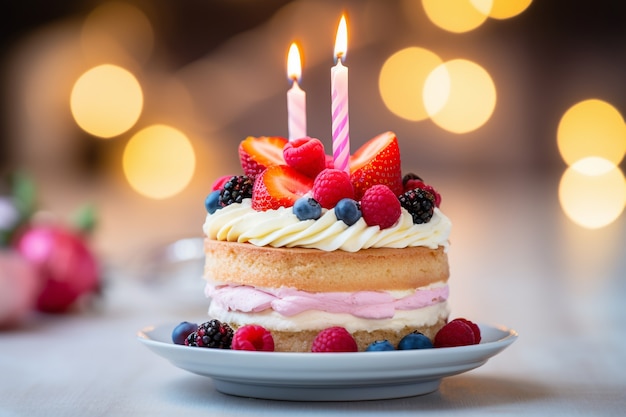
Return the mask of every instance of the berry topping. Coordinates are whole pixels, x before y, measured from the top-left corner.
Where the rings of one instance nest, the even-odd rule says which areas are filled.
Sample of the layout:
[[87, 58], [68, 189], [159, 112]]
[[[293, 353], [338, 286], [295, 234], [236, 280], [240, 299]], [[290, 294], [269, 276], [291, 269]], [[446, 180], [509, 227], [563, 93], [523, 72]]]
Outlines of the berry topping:
[[220, 199], [220, 190], [217, 190], [213, 191], [206, 197], [205, 202], [205, 207], [208, 213], [211, 214], [215, 213], [218, 209], [223, 208], [222, 207], [219, 201]]
[[284, 159], [287, 164], [298, 171], [314, 179], [322, 170], [326, 168], [326, 157], [323, 144], [319, 139], [307, 137], [288, 141], [283, 150]]
[[192, 346], [212, 348], [230, 349], [233, 336], [233, 330], [228, 324], [220, 322], [219, 320], [213, 319], [198, 326], [197, 330], [188, 335], [184, 344], [188, 346]]
[[463, 321], [459, 320], [452, 320], [439, 330], [435, 336], [434, 341], [434, 346], [438, 348], [462, 346], [470, 345], [478, 343], [475, 337], [474, 331], [470, 325]]
[[230, 180], [232, 177], [232, 175], [224, 175], [215, 180], [211, 188], [212, 191], [221, 190], [226, 182]]
[[475, 343], [479, 343], [481, 340], [481, 332], [479, 326], [473, 322], [464, 318], [457, 318], [451, 321], [461, 321], [471, 327], [474, 334], [474, 337]]
[[325, 169], [316, 176], [313, 185], [313, 198], [318, 201], [323, 208], [331, 209], [336, 205], [338, 201], [344, 198], [354, 198], [354, 190], [350, 180], [350, 176], [345, 171], [334, 169]]
[[381, 229], [385, 229], [394, 225], [401, 216], [401, 209], [400, 202], [394, 193], [388, 186], [379, 184], [367, 189], [360, 202], [362, 215], [366, 223], [370, 226], [378, 225]]
[[264, 211], [281, 207], [290, 207], [294, 205], [295, 201], [311, 190], [314, 181], [287, 165], [274, 165], [263, 171], [255, 180], [252, 198], [252, 209], [259, 211]]
[[351, 180], [355, 190], [355, 195], [357, 200], [361, 199], [367, 189], [376, 184], [384, 184], [388, 186], [396, 196], [403, 192], [401, 167], [400, 152], [398, 143], [395, 134], [391, 132], [387, 132], [377, 136], [370, 140], [358, 149], [350, 158]]
[[344, 327], [331, 327], [323, 330], [317, 334], [313, 341], [311, 352], [355, 352], [358, 350], [356, 342], [349, 332]]
[[240, 162], [243, 169], [244, 173], [253, 179], [269, 166], [285, 164], [283, 156], [283, 149], [287, 142], [287, 139], [280, 137], [254, 137], [250, 136], [241, 142], [238, 149], [239, 153]]
[[401, 339], [398, 345], [398, 350], [424, 349], [433, 348], [433, 344], [429, 338], [420, 332], [416, 331], [408, 334]]
[[357, 222], [362, 216], [360, 205], [357, 201], [349, 198], [343, 198], [336, 204], [335, 209], [335, 214], [338, 220], [343, 221], [346, 225], [350, 226]]
[[373, 342], [369, 344], [365, 350], [366, 351], [391, 351], [395, 350], [394, 346], [387, 340], [379, 340]]
[[309, 197], [302, 197], [295, 201], [293, 208], [293, 211], [297, 218], [302, 221], [311, 219], [315, 220], [321, 217], [322, 212], [322, 208], [320, 204], [314, 199]]
[[411, 215], [413, 219], [413, 223], [416, 224], [428, 223], [431, 219], [434, 213], [435, 199], [433, 195], [428, 191], [417, 188], [408, 191], [398, 197], [400, 203]]
[[188, 321], [183, 321], [174, 328], [172, 332], [172, 340], [174, 344], [184, 345], [187, 338], [190, 334], [197, 330], [198, 326], [196, 323], [186, 322]]
[[241, 203], [244, 198], [251, 198], [254, 185], [254, 181], [249, 177], [245, 175], [240, 176], [232, 176], [229, 180], [224, 183], [223, 187], [220, 191], [219, 200], [220, 206], [225, 207], [234, 203]]
[[406, 192], [418, 188], [429, 192], [433, 195], [435, 199], [435, 203], [436, 207], [440, 207], [441, 201], [441, 195], [431, 186], [424, 183], [422, 179], [414, 173], [408, 173], [403, 178], [403, 188], [404, 192]]
[[270, 332], [263, 327], [258, 325], [245, 325], [239, 328], [238, 328], [233, 337], [231, 348], [235, 350], [262, 351], [274, 351], [274, 341]]

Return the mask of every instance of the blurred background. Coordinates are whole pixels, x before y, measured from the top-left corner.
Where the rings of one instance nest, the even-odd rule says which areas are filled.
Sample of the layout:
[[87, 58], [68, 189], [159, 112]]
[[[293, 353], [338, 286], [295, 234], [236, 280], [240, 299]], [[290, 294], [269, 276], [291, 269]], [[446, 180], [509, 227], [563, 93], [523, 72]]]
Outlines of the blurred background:
[[[454, 221], [459, 242], [476, 232], [472, 219], [481, 218], [480, 204], [502, 203], [503, 213], [514, 213], [512, 203], [534, 206], [533, 198], [548, 198], [557, 209], [552, 220], [567, 225], [566, 239], [604, 239], [608, 234], [623, 234], [623, 211], [626, 198], [623, 157], [626, 149], [626, 127], [622, 115], [626, 108], [626, 6], [617, 0], [587, 2], [523, 0], [264, 0], [176, 0], [65, 0], [61, 2], [27, 0], [10, 3], [3, 14], [1, 56], [0, 192], [8, 193], [8, 174], [25, 171], [37, 184], [38, 205], [63, 218], [85, 202], [96, 206], [99, 222], [92, 239], [98, 253], [110, 262], [125, 264], [138, 254], [180, 238], [200, 236], [205, 213], [203, 202], [213, 181], [221, 175], [240, 173], [236, 145], [248, 135], [287, 136], [287, 90], [292, 86], [285, 69], [290, 42], [297, 41], [302, 57], [301, 87], [307, 92], [308, 135], [321, 139], [330, 151], [330, 69], [334, 64], [333, 49], [338, 21], [344, 12], [348, 22], [348, 50], [344, 63], [350, 70], [350, 138], [353, 151], [373, 136], [391, 129], [399, 138], [405, 172], [416, 172], [442, 191], [443, 209]], [[522, 194], [537, 187], [546, 191], [539, 196]], [[517, 196], [507, 204], [497, 190]], [[533, 222], [532, 216], [509, 221]]]

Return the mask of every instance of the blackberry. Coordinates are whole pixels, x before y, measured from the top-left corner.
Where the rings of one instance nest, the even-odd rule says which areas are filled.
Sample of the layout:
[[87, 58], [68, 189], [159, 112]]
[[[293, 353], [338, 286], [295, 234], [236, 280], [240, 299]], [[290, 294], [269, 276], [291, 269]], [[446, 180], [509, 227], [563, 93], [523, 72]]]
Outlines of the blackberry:
[[400, 203], [411, 215], [413, 219], [413, 223], [416, 224], [428, 223], [433, 216], [435, 205], [435, 198], [432, 193], [422, 189], [412, 189], [399, 196]]
[[219, 198], [219, 202], [222, 208], [234, 203], [241, 203], [244, 198], [251, 198], [254, 182], [251, 178], [245, 175], [233, 176], [226, 182], [220, 192]]
[[189, 335], [185, 341], [185, 345], [210, 348], [230, 349], [234, 332], [233, 330], [228, 324], [220, 322], [219, 320], [214, 319], [199, 325], [197, 330]]

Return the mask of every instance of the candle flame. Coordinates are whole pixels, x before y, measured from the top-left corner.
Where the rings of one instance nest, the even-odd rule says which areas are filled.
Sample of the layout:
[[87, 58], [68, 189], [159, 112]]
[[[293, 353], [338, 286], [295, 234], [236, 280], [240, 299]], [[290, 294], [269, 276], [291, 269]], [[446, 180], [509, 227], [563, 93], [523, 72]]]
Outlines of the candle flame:
[[347, 52], [347, 28], [345, 15], [343, 15], [338, 26], [336, 37], [334, 52], [335, 56], [338, 60], [342, 60], [345, 56]]
[[291, 44], [289, 49], [287, 63], [287, 72], [288, 78], [295, 81], [299, 81], [301, 77], [301, 60], [300, 53], [298, 47], [295, 42]]

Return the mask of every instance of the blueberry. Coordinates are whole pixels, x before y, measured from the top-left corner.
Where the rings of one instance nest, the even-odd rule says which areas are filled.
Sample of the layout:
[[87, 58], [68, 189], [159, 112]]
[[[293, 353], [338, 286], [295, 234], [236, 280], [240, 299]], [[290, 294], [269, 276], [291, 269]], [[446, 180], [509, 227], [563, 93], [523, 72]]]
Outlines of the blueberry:
[[358, 204], [355, 200], [348, 198], [343, 198], [336, 204], [335, 209], [335, 214], [338, 220], [342, 220], [346, 225], [350, 226], [357, 222], [362, 216], [360, 208]]
[[186, 340], [187, 336], [197, 330], [198, 326], [196, 323], [192, 323], [185, 321], [183, 321], [174, 328], [172, 332], [172, 340], [175, 344], [184, 345]]
[[390, 351], [395, 350], [394, 346], [387, 340], [379, 340], [371, 343], [366, 349], [366, 351]]
[[213, 214], [216, 211], [222, 207], [219, 202], [220, 192], [221, 191], [217, 190], [212, 192], [206, 197], [205, 201], [205, 205], [206, 209], [209, 214]]
[[420, 332], [414, 331], [401, 339], [398, 345], [398, 350], [420, 349], [424, 349], [433, 348], [433, 344], [429, 338]]
[[315, 220], [321, 217], [322, 211], [322, 207], [315, 199], [307, 197], [304, 197], [297, 199], [293, 206], [293, 211], [299, 220], [307, 220], [311, 219]]

